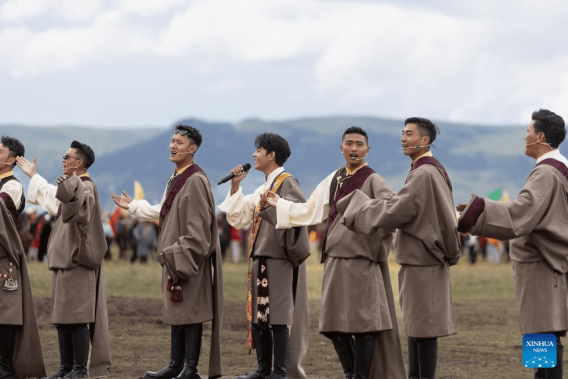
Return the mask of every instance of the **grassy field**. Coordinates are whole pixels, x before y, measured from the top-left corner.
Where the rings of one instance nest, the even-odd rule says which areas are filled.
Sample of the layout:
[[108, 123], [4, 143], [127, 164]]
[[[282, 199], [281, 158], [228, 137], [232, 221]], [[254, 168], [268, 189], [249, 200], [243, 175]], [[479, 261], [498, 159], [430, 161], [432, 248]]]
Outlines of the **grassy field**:
[[[532, 378], [532, 370], [522, 367], [522, 340], [517, 321], [510, 263], [498, 265], [483, 263], [473, 266], [463, 262], [452, 268], [452, 289], [458, 328], [458, 335], [439, 339], [438, 378]], [[105, 262], [113, 365], [111, 378], [141, 378], [145, 371], [162, 369], [169, 361], [169, 326], [162, 322], [160, 295], [160, 265], [153, 259], [146, 265], [117, 261]], [[224, 267], [226, 304], [223, 331], [222, 359], [225, 377], [232, 378], [249, 372], [257, 367], [255, 353], [248, 355], [245, 330], [246, 264], [226, 263]], [[310, 330], [309, 349], [304, 368], [309, 378], [344, 378], [339, 362], [331, 344], [318, 333], [318, 322], [322, 268], [315, 253], [308, 261], [308, 275], [310, 306]], [[51, 274], [43, 263], [31, 262], [29, 266], [47, 372], [51, 374], [59, 367], [59, 357], [56, 332], [50, 321], [50, 308]], [[204, 377], [207, 369], [210, 329], [206, 324], [200, 366], [200, 371]], [[401, 312], [397, 302], [397, 311], [404, 357], [406, 362], [406, 336], [402, 327]], [[398, 287], [398, 264], [391, 262], [391, 275], [395, 292]]]

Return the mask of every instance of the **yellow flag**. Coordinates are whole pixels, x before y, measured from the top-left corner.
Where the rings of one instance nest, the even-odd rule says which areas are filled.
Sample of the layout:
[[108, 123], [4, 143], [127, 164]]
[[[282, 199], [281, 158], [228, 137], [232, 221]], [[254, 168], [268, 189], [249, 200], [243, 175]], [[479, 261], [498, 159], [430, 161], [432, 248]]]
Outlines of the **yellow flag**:
[[504, 191], [502, 196], [501, 201], [506, 202], [507, 202], [511, 200], [509, 195], [507, 191]]
[[144, 193], [143, 189], [141, 185], [138, 181], [135, 181], [134, 184], [134, 196], [135, 200], [140, 200], [144, 199]]

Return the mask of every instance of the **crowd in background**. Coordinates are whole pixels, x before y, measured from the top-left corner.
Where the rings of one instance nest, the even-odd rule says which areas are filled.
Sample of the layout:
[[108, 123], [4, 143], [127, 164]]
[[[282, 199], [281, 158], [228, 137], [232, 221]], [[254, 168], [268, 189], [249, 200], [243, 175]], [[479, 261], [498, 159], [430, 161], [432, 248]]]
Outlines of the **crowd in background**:
[[[111, 250], [114, 243], [118, 252], [117, 259], [135, 262], [146, 263], [151, 254], [156, 251], [158, 238], [158, 226], [156, 222], [141, 221], [136, 218], [124, 213], [118, 213], [116, 217], [104, 213], [103, 227], [109, 248], [105, 256], [107, 260], [112, 259]], [[29, 208], [22, 216], [19, 231], [26, 255], [28, 260], [46, 261], [47, 244], [56, 218], [45, 213], [40, 213], [34, 208]], [[508, 241], [501, 241], [489, 238], [474, 236], [467, 234], [461, 234], [462, 246], [462, 258], [471, 264], [475, 264], [480, 261], [485, 261], [493, 263], [505, 263], [510, 261]], [[221, 252], [224, 262], [241, 263], [247, 263], [250, 228], [239, 230], [231, 226], [226, 219], [226, 215], [222, 212], [218, 212], [217, 219]], [[321, 251], [322, 246], [325, 223], [309, 227], [311, 251]]]

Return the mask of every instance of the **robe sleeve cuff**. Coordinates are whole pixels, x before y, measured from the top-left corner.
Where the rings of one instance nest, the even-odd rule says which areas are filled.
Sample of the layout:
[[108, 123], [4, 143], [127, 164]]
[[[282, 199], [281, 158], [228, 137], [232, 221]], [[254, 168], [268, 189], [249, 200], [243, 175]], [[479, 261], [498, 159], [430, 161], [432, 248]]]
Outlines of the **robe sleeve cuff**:
[[76, 197], [81, 181], [78, 176], [72, 175], [57, 186], [56, 198], [63, 203], [67, 203], [72, 201]]
[[139, 204], [138, 200], [133, 200], [128, 206], [128, 211], [130, 215], [136, 215], [136, 213], [138, 208], [138, 204]]
[[290, 219], [290, 213], [291, 207], [293, 203], [291, 201], [281, 198], [277, 201], [276, 208], [276, 219], [277, 217], [276, 229], [287, 229], [291, 228]]
[[483, 199], [477, 196], [472, 194], [470, 201], [462, 213], [458, 221], [458, 231], [463, 233], [467, 233], [471, 231], [476, 224], [481, 214], [484, 212], [485, 204]]
[[238, 201], [242, 196], [242, 188], [240, 185], [239, 188], [235, 193], [231, 195], [231, 191], [229, 190], [225, 199], [218, 207], [220, 210], [228, 214], [231, 214], [235, 206]]
[[356, 218], [363, 204], [370, 199], [367, 195], [359, 190], [356, 190], [337, 202], [336, 207], [337, 211], [345, 217], [341, 220], [342, 224], [346, 226], [349, 230], [354, 230], [355, 226]]
[[47, 180], [45, 180], [45, 179], [38, 174], [35, 174], [31, 179], [29, 184], [28, 191], [28, 203], [35, 205], [39, 205], [38, 201], [37, 200], [37, 196], [39, 192], [40, 185]]

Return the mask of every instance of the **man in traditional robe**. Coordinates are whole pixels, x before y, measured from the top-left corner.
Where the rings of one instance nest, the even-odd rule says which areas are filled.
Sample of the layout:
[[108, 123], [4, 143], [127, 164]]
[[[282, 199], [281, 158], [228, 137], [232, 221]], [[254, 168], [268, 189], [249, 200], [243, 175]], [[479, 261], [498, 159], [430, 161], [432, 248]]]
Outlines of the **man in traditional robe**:
[[457, 333], [451, 293], [449, 265], [456, 264], [459, 258], [460, 242], [450, 180], [442, 164], [431, 155], [430, 148], [440, 130], [431, 121], [423, 118], [414, 117], [406, 120], [401, 139], [404, 154], [412, 159], [411, 169], [403, 188], [389, 200], [371, 199], [359, 189], [338, 202], [337, 209], [344, 217], [341, 222], [348, 228], [362, 234], [375, 234], [380, 227], [389, 230], [397, 229], [394, 239], [394, 248], [396, 260], [401, 266], [399, 273], [399, 296], [406, 333], [408, 337], [409, 378], [434, 379], [437, 362], [437, 338]]
[[[335, 210], [336, 202], [357, 188], [373, 199], [390, 199], [391, 191], [382, 177], [369, 167], [365, 159], [369, 151], [367, 132], [358, 127], [350, 127], [344, 132], [340, 148], [346, 162], [345, 166], [332, 173], [319, 184], [306, 203], [293, 203], [273, 193], [268, 194], [267, 202], [277, 208], [277, 229], [317, 224], [327, 219], [321, 262], [325, 264], [322, 282], [322, 296], [318, 330], [331, 340], [337, 353], [346, 378], [404, 378], [405, 374], [393, 295], [387, 259], [392, 238], [392, 231], [380, 230], [372, 236], [361, 236], [349, 230], [341, 224], [342, 216]], [[360, 296], [361, 291], [365, 291], [365, 296]]]
[[91, 346], [90, 363], [88, 371], [91, 376], [108, 376], [108, 370], [111, 365], [107, 307], [102, 262], [107, 249], [102, 223], [98, 191], [87, 170], [95, 162], [95, 154], [89, 146], [74, 140], [62, 159], [63, 165], [63, 174], [56, 179], [57, 185], [51, 185], [37, 173], [37, 159], [33, 163], [22, 157], [17, 157], [17, 165], [31, 178], [28, 190], [28, 203], [38, 204], [57, 219], [50, 237], [47, 252], [47, 261], [49, 269], [53, 271], [52, 290], [52, 323], [57, 327], [61, 362], [61, 367], [51, 378], [86, 378], [90, 344]]
[[[252, 224], [248, 255], [249, 261], [247, 307], [247, 344], [249, 349], [256, 348], [258, 370], [240, 379], [248, 379], [307, 378], [302, 365], [307, 351], [309, 328], [306, 271], [304, 262], [310, 254], [308, 234], [306, 227], [283, 230], [275, 230], [275, 210], [266, 206], [265, 201], [261, 200], [261, 195], [270, 190], [293, 202], [305, 202], [298, 181], [284, 170], [284, 164], [291, 154], [288, 142], [278, 134], [264, 133], [257, 136], [255, 140], [256, 149], [253, 155], [256, 170], [265, 174], [265, 182], [251, 194], [244, 196], [240, 183], [246, 176], [248, 172], [243, 173], [242, 166], [235, 167], [231, 172], [236, 175], [231, 181], [231, 189], [225, 200], [219, 207], [227, 216], [227, 220], [234, 228], [241, 229]], [[274, 365], [271, 364], [274, 350]], [[291, 326], [290, 333], [287, 325]]]
[[23, 246], [17, 230], [19, 225], [20, 216], [25, 206], [25, 201], [22, 184], [15, 178], [12, 170], [16, 163], [16, 157], [24, 156], [25, 150], [23, 145], [18, 139], [2, 136], [0, 146], [0, 278], [3, 289], [0, 293], [0, 357], [0, 378], [5, 379], [44, 376], [45, 373], [37, 323]]
[[568, 161], [557, 149], [566, 137], [565, 121], [558, 115], [548, 110], [541, 109], [534, 112], [525, 137], [525, 154], [536, 160], [536, 164], [530, 173], [517, 199], [513, 201], [503, 202], [494, 201], [473, 195], [468, 204], [461, 204], [457, 207], [462, 213], [459, 220], [458, 229], [463, 232], [501, 240], [510, 240], [510, 257], [514, 261], [513, 272], [520, 328], [522, 334], [533, 333], [554, 333], [557, 337], [557, 365], [553, 368], [535, 368], [534, 378], [558, 379], [563, 377], [562, 361], [563, 357], [563, 346], [559, 337], [565, 336], [568, 329], [568, 238], [567, 228], [568, 222]]
[[163, 312], [166, 324], [171, 325], [171, 360], [168, 366], [157, 372], [145, 372], [144, 379], [199, 379], [198, 364], [202, 341], [203, 323], [212, 321], [212, 329], [208, 377], [217, 378], [221, 376], [220, 335], [224, 303], [221, 253], [219, 243], [214, 201], [209, 182], [204, 172], [194, 161], [194, 155], [202, 142], [201, 132], [191, 126], [179, 125], [172, 130], [173, 136], [169, 147], [170, 159], [176, 166], [175, 172], [168, 183], [160, 204], [150, 205], [146, 200], [133, 200], [123, 191], [121, 196], [112, 193], [113, 199], [117, 205], [129, 211], [133, 215], [146, 220], [159, 220], [160, 229], [157, 248], [158, 260], [163, 267], [162, 282], [162, 296]]

